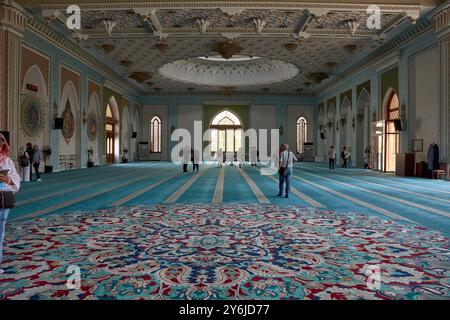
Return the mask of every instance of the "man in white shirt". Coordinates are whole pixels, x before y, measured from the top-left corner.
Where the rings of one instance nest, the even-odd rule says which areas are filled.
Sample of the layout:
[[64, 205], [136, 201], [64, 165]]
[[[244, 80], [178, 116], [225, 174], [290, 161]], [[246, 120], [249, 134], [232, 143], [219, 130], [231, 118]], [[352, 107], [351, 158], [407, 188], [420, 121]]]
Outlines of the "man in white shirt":
[[286, 191], [285, 198], [289, 198], [291, 180], [293, 172], [293, 166], [294, 162], [297, 162], [297, 158], [295, 157], [294, 153], [289, 150], [289, 145], [285, 144], [282, 146], [282, 150], [280, 154], [279, 171], [279, 192], [278, 197], [281, 197], [283, 194], [283, 188], [286, 183]]
[[328, 152], [329, 164], [329, 166], [330, 170], [334, 170], [335, 168], [336, 155], [336, 151], [333, 146], [331, 146]]

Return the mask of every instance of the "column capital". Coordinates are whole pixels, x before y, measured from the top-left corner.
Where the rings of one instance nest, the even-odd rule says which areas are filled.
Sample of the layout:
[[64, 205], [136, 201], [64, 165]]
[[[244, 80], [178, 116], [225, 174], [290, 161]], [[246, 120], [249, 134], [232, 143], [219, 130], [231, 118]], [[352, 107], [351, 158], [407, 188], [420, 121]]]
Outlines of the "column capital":
[[450, 1], [448, 1], [436, 9], [434, 11], [432, 14], [433, 24], [438, 37], [439, 37], [450, 34]]
[[0, 30], [4, 30], [9, 31], [21, 37], [25, 31], [27, 22], [27, 16], [23, 8], [13, 1], [9, 0], [0, 0]]

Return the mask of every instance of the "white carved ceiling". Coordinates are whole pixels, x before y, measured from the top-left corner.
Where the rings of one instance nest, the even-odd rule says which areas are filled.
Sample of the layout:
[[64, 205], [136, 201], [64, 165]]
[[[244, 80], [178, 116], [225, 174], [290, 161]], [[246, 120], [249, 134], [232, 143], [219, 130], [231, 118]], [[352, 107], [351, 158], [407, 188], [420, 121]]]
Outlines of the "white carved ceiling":
[[[221, 91], [236, 93], [310, 94], [327, 81], [331, 80], [340, 71], [351, 65], [363, 53], [368, 53], [381, 45], [383, 39], [396, 25], [409, 24], [419, 17], [421, 7], [416, 5], [382, 5], [381, 30], [371, 30], [367, 28], [367, 5], [298, 3], [256, 2], [235, 3], [195, 2], [165, 2], [106, 4], [94, 3], [81, 6], [82, 30], [76, 33], [81, 46], [94, 49], [121, 68], [123, 75], [135, 79], [145, 92], [159, 94], [207, 93]], [[164, 64], [181, 59], [218, 54], [213, 50], [218, 43], [229, 41], [241, 49], [238, 54], [283, 60], [296, 66], [300, 72], [297, 76], [286, 81], [258, 86], [226, 88], [185, 83], [162, 77], [157, 70]], [[61, 22], [65, 20], [65, 5], [42, 5], [42, 15], [50, 21], [56, 17]], [[111, 27], [108, 33], [107, 24]]]

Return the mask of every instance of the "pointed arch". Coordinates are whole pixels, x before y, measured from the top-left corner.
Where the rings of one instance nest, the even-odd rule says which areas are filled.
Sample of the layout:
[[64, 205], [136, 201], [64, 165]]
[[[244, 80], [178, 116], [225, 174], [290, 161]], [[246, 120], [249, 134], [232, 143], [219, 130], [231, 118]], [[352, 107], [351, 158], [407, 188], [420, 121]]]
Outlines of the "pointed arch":
[[301, 116], [297, 119], [297, 152], [301, 154], [305, 153], [304, 152], [304, 145], [308, 140], [308, 123], [305, 117]]
[[162, 151], [162, 123], [161, 118], [157, 115], [155, 115], [151, 118], [150, 123], [150, 152], [153, 153], [161, 153]]
[[237, 152], [243, 145], [243, 122], [238, 115], [229, 109], [225, 108], [217, 113], [212, 119], [210, 124], [211, 144], [211, 149], [212, 153], [217, 153], [221, 148], [224, 152], [233, 153]]

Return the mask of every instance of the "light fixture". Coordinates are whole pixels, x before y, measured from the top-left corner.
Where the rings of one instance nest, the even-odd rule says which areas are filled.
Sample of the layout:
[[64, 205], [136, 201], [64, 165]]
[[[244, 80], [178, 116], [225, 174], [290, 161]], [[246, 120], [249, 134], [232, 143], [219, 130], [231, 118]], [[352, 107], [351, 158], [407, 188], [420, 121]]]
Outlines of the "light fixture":
[[83, 126], [85, 126], [87, 121], [87, 116], [86, 111], [83, 111], [83, 115], [82, 118], [83, 122]]

